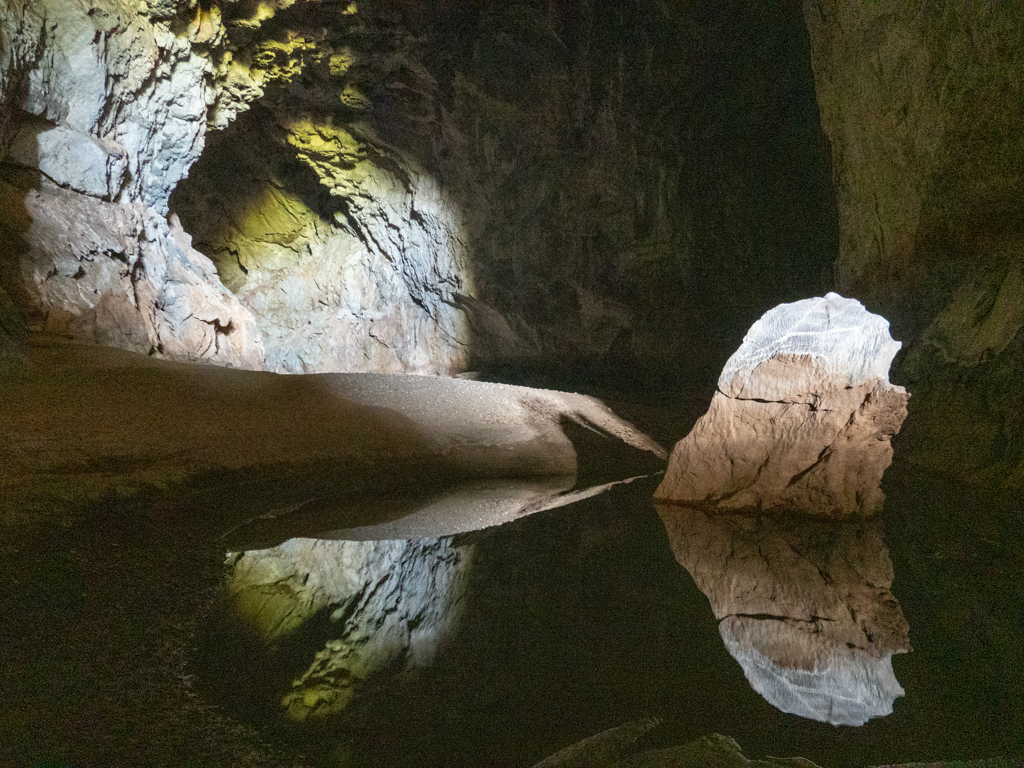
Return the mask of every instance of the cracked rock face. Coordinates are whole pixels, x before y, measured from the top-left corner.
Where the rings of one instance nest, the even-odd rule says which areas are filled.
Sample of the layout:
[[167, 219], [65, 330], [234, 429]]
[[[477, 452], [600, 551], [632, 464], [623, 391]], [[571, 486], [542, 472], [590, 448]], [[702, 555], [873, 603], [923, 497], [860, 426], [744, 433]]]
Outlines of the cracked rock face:
[[[203, 151], [209, 99], [213, 99], [207, 61], [196, 49], [198, 30], [179, 29], [177, 19], [153, 23], [134, 6], [112, 0], [88, 4], [47, 1], [12, 4], [4, 9], [0, 47], [0, 141], [3, 254], [3, 288], [33, 330], [45, 330], [156, 356], [262, 369], [264, 344], [251, 314], [219, 281], [213, 263], [195, 249], [175, 217], [167, 219], [169, 195]], [[203, 16], [201, 8], [179, 4], [182, 13]]]
[[799, 758], [774, 762], [777, 758], [753, 761], [746, 758], [734, 739], [714, 733], [683, 745], [653, 749], [643, 749], [643, 737], [661, 724], [655, 717], [631, 722], [609, 729], [571, 745], [537, 763], [533, 768], [578, 768], [582, 766], [600, 766], [607, 768], [698, 768], [709, 766], [772, 768], [778, 765], [798, 764], [811, 768], [816, 768], [813, 763]]
[[710, 515], [692, 507], [657, 505], [674, 553], [709, 600], [727, 650], [740, 664], [753, 688], [781, 711], [836, 725], [862, 725], [870, 718], [892, 714], [893, 701], [904, 693], [893, 672], [891, 656], [910, 651], [908, 624], [891, 590], [893, 571], [879, 520], [853, 522], [790, 520], [742, 515]]
[[[24, 290], [44, 317], [45, 330], [128, 350], [183, 360], [200, 360], [250, 369], [262, 367], [263, 347], [260, 333], [250, 313], [217, 281], [213, 264], [202, 254], [191, 248], [191, 239], [173, 216], [169, 222], [140, 203], [117, 204], [47, 185], [26, 192], [22, 204], [26, 213], [23, 240], [28, 245], [21, 261]], [[0, 181], [4, 193], [11, 191]]]
[[[612, 366], [619, 377], [644, 381], [637, 360], [651, 373], [682, 366], [676, 350], [693, 336], [695, 313], [716, 325], [735, 315], [716, 311], [728, 301], [748, 312], [791, 295], [789, 266], [822, 258], [832, 231], [828, 195], [807, 195], [808, 189], [828, 189], [825, 155], [805, 69], [778, 74], [807, 55], [801, 16], [724, 10], [699, 18], [633, 3], [611, 9], [588, 0], [556, 10], [537, 3], [297, 3], [260, 4], [266, 18], [245, 18], [239, 3], [222, 7], [226, 45], [209, 49], [215, 96], [205, 152], [171, 199], [171, 206], [227, 285], [253, 314], [263, 335], [269, 369], [285, 372], [348, 371], [442, 373], [556, 363], [559, 367]], [[770, 250], [788, 265], [784, 278], [719, 288], [719, 281], [696, 265], [697, 250], [712, 263], [746, 264]], [[771, 89], [780, 103], [806, 105], [793, 130], [780, 131], [765, 154], [733, 151], [732, 142], [753, 143], [779, 123], [763, 89]], [[693, 47], [689, 40], [746, 33], [777, 74], [763, 79], [764, 62], [740, 64], [717, 46]], [[758, 80], [755, 121], [736, 92]], [[777, 198], [798, 227], [775, 228]], [[741, 234], [736, 222], [761, 221]], [[763, 288], [772, 299], [753, 298]]]
[[672, 452], [667, 473], [655, 496], [658, 501], [701, 505], [720, 510], [785, 510], [826, 517], [876, 513], [882, 506], [881, 478], [892, 459], [891, 436], [898, 431], [906, 415], [907, 391], [888, 382], [888, 367], [900, 344], [889, 337], [887, 321], [866, 311], [859, 302], [833, 294], [779, 306], [757, 321], [725, 367], [709, 410]]
[[[634, 387], [704, 365], [709, 356], [679, 356], [680, 346], [717, 347], [755, 308], [818, 290], [817, 276], [834, 239], [826, 150], [814, 103], [804, 23], [796, 5], [779, 13], [725, 6], [704, 14], [634, 2], [614, 8], [589, 0], [556, 9], [541, 3], [454, 3], [185, 0], [14, 1], [6, 6], [0, 30], [0, 158], [3, 169], [0, 229], [10, 247], [0, 254], [0, 286], [30, 330], [53, 330], [142, 352], [292, 373], [361, 372], [442, 374], [553, 365], [576, 372], [607, 370]], [[134, 229], [114, 229], [116, 245], [97, 244], [76, 216], [65, 227], [84, 243], [73, 256], [36, 235], [32, 199], [56, 191], [116, 207], [118, 216], [162, 219], [175, 212], [195, 245], [182, 253], [191, 294], [160, 321], [150, 321], [179, 280], [159, 265], [171, 235], [151, 227], [153, 254], [132, 242]], [[135, 252], [154, 283], [153, 292], [136, 291], [118, 256]], [[82, 277], [76, 285], [38, 287], [38, 273]], [[217, 304], [216, 322], [190, 310], [203, 302]], [[732, 279], [756, 268], [763, 280]], [[729, 44], [692, 46], [691, 40], [720, 40]]]
[[448, 374], [468, 368], [468, 325], [455, 297], [470, 291], [468, 261], [459, 210], [442, 194], [439, 185], [398, 151], [373, 150], [377, 139], [368, 125], [358, 130], [313, 117], [289, 119], [280, 144], [267, 127], [276, 120], [265, 108], [211, 138], [209, 153], [172, 200], [202, 249], [214, 258], [221, 278], [252, 313], [264, 337], [269, 370], [300, 374], [323, 371]]

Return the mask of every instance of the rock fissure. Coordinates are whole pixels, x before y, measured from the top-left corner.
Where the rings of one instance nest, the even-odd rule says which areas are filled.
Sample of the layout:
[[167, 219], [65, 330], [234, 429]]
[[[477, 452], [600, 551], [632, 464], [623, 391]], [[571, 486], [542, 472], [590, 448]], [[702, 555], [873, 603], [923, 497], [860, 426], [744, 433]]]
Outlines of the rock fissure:
[[791, 540], [786, 544], [797, 556], [814, 568], [824, 585], [832, 587], [832, 577], [823, 569], [819, 563], [815, 562], [805, 551], [801, 551]]
[[796, 616], [778, 615], [763, 613], [731, 613], [717, 618], [719, 623], [730, 619], [741, 618], [765, 621], [793, 622], [817, 625], [822, 622], [831, 622], [836, 620], [827, 617], [815, 616], [804, 618]]
[[812, 471], [826, 461], [831, 452], [833, 443], [823, 448], [815, 460], [813, 464], [794, 475], [787, 484], [787, 486], [792, 486], [796, 484]]

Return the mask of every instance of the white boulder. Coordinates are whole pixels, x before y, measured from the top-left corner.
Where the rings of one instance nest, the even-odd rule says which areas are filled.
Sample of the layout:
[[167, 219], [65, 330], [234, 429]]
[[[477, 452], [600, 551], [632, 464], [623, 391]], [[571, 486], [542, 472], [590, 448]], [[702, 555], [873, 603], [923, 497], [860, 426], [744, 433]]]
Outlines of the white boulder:
[[[889, 336], [889, 322], [880, 316], [870, 313], [857, 301], [833, 293], [779, 306], [769, 311], [750, 328], [738, 350], [728, 360], [719, 378], [718, 387], [722, 393], [733, 398], [767, 400], [785, 402], [803, 402], [802, 398], [812, 392], [860, 385], [872, 379], [888, 383], [889, 366], [902, 345]], [[769, 376], [762, 365], [776, 358], [810, 359], [806, 364], [782, 369], [773, 367]]]

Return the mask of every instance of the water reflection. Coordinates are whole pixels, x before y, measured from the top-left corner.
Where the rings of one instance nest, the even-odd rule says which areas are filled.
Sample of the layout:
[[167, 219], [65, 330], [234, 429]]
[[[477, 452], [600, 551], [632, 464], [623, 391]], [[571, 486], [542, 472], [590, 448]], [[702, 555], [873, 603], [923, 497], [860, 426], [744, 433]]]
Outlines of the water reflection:
[[[489, 478], [435, 483], [391, 481], [386, 484], [346, 490], [330, 490], [303, 499], [298, 503], [263, 513], [222, 535], [221, 540], [228, 549], [239, 551], [271, 548], [295, 537], [355, 541], [380, 541], [434, 538], [478, 531], [505, 524], [525, 516], [575, 503], [600, 494], [618, 485], [631, 483], [649, 475], [640, 475], [592, 485], [580, 484], [578, 475], [554, 475], [547, 477], [515, 478]], [[364, 521], [363, 525], [352, 525], [352, 521]]]
[[709, 515], [695, 508], [673, 505], [657, 505], [677, 561], [685, 567], [710, 602], [727, 650], [740, 664], [753, 689], [781, 711], [836, 725], [862, 725], [870, 718], [892, 714], [894, 699], [905, 694], [892, 669], [891, 655], [909, 652], [908, 625], [898, 602], [890, 592], [894, 569], [884, 540], [881, 520], [874, 518], [842, 522], [730, 514]]

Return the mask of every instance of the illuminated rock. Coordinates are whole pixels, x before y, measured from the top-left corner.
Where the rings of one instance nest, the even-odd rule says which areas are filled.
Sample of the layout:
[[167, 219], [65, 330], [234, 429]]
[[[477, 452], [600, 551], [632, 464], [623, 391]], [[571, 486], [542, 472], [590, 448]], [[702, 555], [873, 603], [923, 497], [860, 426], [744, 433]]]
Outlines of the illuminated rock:
[[10, 71], [10, 85], [24, 83], [24, 94], [7, 94], [26, 114], [15, 122], [21, 129], [10, 141], [11, 159], [22, 166], [39, 168], [54, 184], [114, 202], [136, 201], [165, 216], [170, 192], [202, 152], [207, 110], [207, 62], [193, 51], [188, 40], [174, 34], [168, 24], [153, 25], [134, 11], [106, 1], [87, 6], [50, 0], [15, 8], [3, 15], [3, 68]]
[[[901, 345], [889, 336], [889, 324], [884, 318], [870, 313], [857, 301], [831, 293], [822, 298], [813, 298], [779, 306], [762, 316], [748, 331], [741, 346], [726, 362], [717, 386], [723, 394], [738, 399], [790, 402], [814, 402], [817, 393], [840, 388], [857, 386], [876, 378], [887, 383], [890, 364]], [[798, 361], [808, 357], [806, 364], [762, 367], [774, 359]]]
[[724, 369], [709, 410], [672, 452], [667, 473], [655, 496], [658, 501], [703, 505], [720, 510], [789, 510], [829, 517], [878, 512], [883, 502], [880, 481], [893, 456], [889, 438], [898, 431], [906, 415], [907, 391], [888, 382], [888, 367], [900, 344], [889, 337], [887, 322], [855, 302], [832, 293], [824, 297], [778, 306], [756, 322]]
[[175, 217], [168, 219], [168, 196], [203, 151], [209, 101], [213, 99], [207, 61], [191, 48], [191, 40], [171, 31], [171, 23], [154, 24], [134, 11], [113, 3], [76, 4], [45, 0], [5, 11], [2, 22], [0, 97], [2, 158], [19, 171], [6, 174], [0, 185], [4, 214], [0, 219], [0, 233], [24, 279], [25, 291], [16, 297], [30, 327], [158, 356], [253, 368], [265, 366], [261, 335], [250, 312], [220, 284], [213, 263], [194, 248]]
[[[275, 522], [252, 528], [261, 548], [292, 538], [388, 524], [386, 536], [436, 537], [499, 524], [517, 515], [573, 501], [589, 488], [662, 469], [666, 452], [593, 397], [452, 378], [374, 374], [323, 374], [296, 376], [178, 363], [112, 349], [44, 340], [29, 346], [24, 374], [5, 384], [0, 413], [8, 439], [0, 444], [6, 492], [16, 495], [52, 490], [73, 497], [170, 485], [183, 489], [195, 484], [217, 494], [218, 503], [203, 504], [208, 513], [194, 522], [215, 537], [227, 533], [250, 521]], [[502, 483], [518, 484], [521, 504], [496, 504]], [[420, 510], [424, 514], [399, 526], [397, 522]], [[489, 493], [490, 502], [474, 504]], [[357, 538], [374, 537], [365, 530]]]
[[908, 624], [891, 590], [893, 570], [879, 521], [827, 521], [705, 513], [693, 508], [675, 505], [657, 505], [675, 556], [708, 598], [727, 650], [740, 664], [752, 687], [779, 710], [836, 725], [861, 725], [871, 718], [891, 714], [894, 700], [905, 693], [893, 674], [891, 656], [910, 651]]
[[806, 768], [817, 768], [814, 763], [802, 758], [756, 760], [746, 759], [735, 739], [719, 734], [712, 734], [682, 745], [644, 749], [645, 735], [659, 726], [661, 721], [653, 719], [634, 721], [608, 730], [582, 740], [535, 764], [532, 768], [578, 768], [596, 766], [603, 768], [705, 768], [712, 765], [733, 768], [779, 768], [796, 765]]
[[264, 114], [243, 116], [223, 133], [211, 134], [206, 151], [171, 200], [189, 232], [214, 261], [221, 279], [253, 314], [265, 340], [267, 369], [288, 373], [355, 372], [449, 374], [465, 371], [469, 364], [470, 331], [465, 312], [457, 306], [460, 294], [472, 292], [469, 252], [461, 209], [434, 179], [403, 153], [391, 151], [387, 162], [369, 149], [379, 142], [368, 127], [336, 126], [325, 120], [293, 120], [271, 128]]
[[26, 247], [20, 261], [27, 295], [31, 297], [47, 331], [161, 357], [208, 362], [248, 369], [262, 369], [264, 356], [261, 335], [250, 312], [217, 279], [215, 268], [208, 258], [191, 247], [191, 239], [172, 215], [170, 222], [140, 204], [120, 205], [49, 186], [27, 192], [21, 204], [26, 218], [22, 239]]

